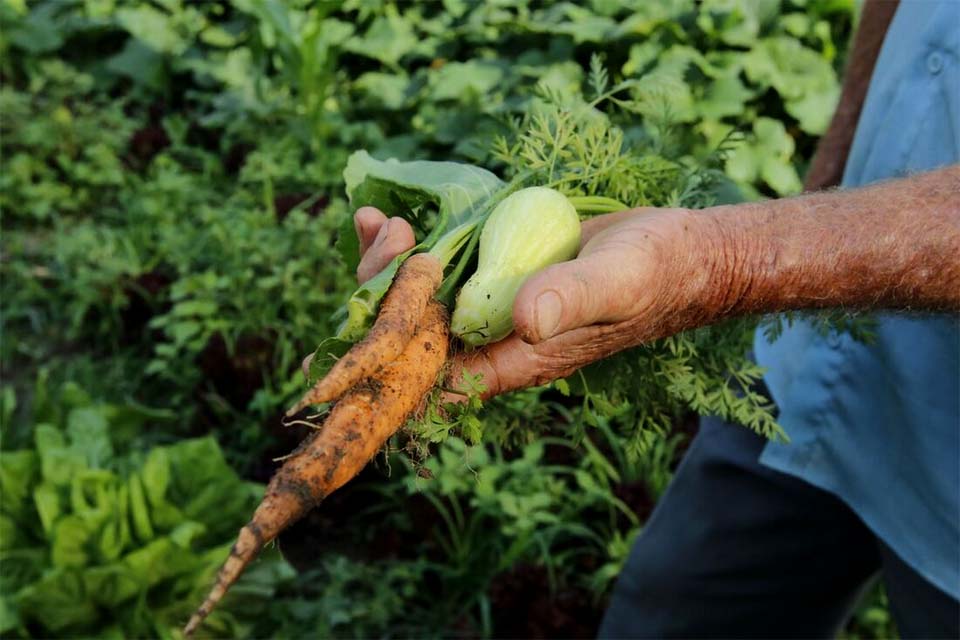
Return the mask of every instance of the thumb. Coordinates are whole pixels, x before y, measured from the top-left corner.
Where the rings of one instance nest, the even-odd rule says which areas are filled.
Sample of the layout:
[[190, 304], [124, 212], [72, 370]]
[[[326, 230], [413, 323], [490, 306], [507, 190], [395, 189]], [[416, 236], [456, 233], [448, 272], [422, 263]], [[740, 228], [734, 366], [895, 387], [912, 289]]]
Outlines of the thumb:
[[626, 255], [618, 250], [591, 254], [568, 262], [553, 265], [530, 277], [521, 288], [514, 302], [513, 315], [515, 330], [526, 343], [535, 344], [570, 330], [595, 324], [620, 322], [636, 315], [642, 307], [641, 293], [647, 280], [643, 266], [635, 255]]

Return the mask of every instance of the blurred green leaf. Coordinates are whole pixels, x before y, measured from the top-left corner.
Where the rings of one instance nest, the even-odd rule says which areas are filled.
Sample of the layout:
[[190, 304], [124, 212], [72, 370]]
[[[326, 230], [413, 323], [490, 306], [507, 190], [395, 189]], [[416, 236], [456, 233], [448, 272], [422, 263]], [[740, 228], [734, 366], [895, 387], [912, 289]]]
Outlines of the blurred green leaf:
[[753, 136], [747, 142], [736, 147], [727, 160], [727, 170], [733, 179], [748, 184], [761, 179], [779, 194], [785, 195], [799, 192], [802, 186], [796, 171], [791, 163], [794, 147], [793, 139], [788, 135], [782, 123], [768, 118], [760, 118], [754, 123]]
[[105, 64], [106, 68], [115, 73], [129, 78], [135, 82], [143, 84], [151, 90], [158, 91], [163, 90], [167, 77], [163, 57], [157, 50], [147, 46], [141, 41], [135, 38], [130, 38], [126, 43], [123, 50], [106, 60]]
[[366, 56], [376, 59], [390, 66], [396, 66], [400, 59], [415, 49], [418, 44], [418, 40], [409, 19], [399, 13], [393, 4], [387, 4], [384, 9], [383, 14], [377, 17], [362, 36], [356, 37], [346, 42], [344, 48], [359, 55]]
[[701, 4], [697, 19], [698, 25], [708, 34], [717, 37], [727, 45], [750, 47], [777, 16], [780, 10], [781, 0], [707, 0]]
[[497, 63], [472, 60], [464, 63], [452, 62], [443, 65], [440, 69], [429, 76], [429, 86], [431, 87], [432, 99], [437, 101], [454, 100], [465, 102], [476, 101], [487, 94], [501, 83], [505, 72]]
[[20, 618], [42, 621], [44, 628], [53, 633], [60, 632], [69, 627], [81, 627], [92, 625], [98, 619], [98, 613], [95, 603], [87, 594], [80, 571], [58, 568], [46, 572], [43, 577], [18, 593], [15, 600]]
[[68, 415], [66, 432], [71, 444], [71, 449], [82, 455], [85, 459], [88, 466], [95, 468], [103, 468], [113, 456], [113, 452], [106, 410], [102, 407], [83, 407], [72, 410]]
[[178, 32], [169, 15], [147, 4], [143, 4], [135, 7], [118, 9], [116, 13], [116, 18], [119, 23], [136, 38], [157, 52], [172, 55], [181, 55], [189, 47], [189, 42], [182, 34]]
[[58, 8], [56, 3], [48, 2], [36, 6], [27, 14], [10, 19], [4, 10], [3, 37], [16, 46], [34, 54], [48, 53], [59, 49], [64, 43], [64, 37], [56, 18], [56, 13]]
[[798, 40], [786, 36], [760, 39], [743, 59], [744, 68], [749, 79], [761, 86], [773, 86], [784, 99], [787, 111], [800, 122], [800, 126], [809, 133], [818, 134], [825, 130], [839, 95], [839, 87], [834, 70], [828, 62], [814, 51], [802, 45]]
[[702, 97], [696, 103], [696, 109], [703, 118], [710, 119], [720, 119], [730, 116], [737, 116], [743, 112], [746, 104], [755, 95], [743, 83], [737, 73], [730, 73], [714, 79], [706, 88]]

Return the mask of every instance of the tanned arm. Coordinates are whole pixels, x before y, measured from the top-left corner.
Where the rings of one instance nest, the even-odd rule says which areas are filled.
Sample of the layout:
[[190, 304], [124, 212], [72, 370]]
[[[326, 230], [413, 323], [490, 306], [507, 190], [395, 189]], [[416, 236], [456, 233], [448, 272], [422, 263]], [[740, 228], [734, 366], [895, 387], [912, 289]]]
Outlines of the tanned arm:
[[721, 304], [723, 315], [796, 309], [836, 307], [960, 312], [960, 164], [938, 170], [851, 191], [822, 193], [761, 203], [714, 208], [705, 216], [723, 237], [720, 263], [728, 274], [726, 298]]
[[820, 140], [804, 181], [805, 191], [815, 191], [839, 185], [849, 153], [875, 64], [888, 28], [900, 0], [865, 0], [859, 26], [856, 32], [850, 52], [838, 105], [828, 129]]

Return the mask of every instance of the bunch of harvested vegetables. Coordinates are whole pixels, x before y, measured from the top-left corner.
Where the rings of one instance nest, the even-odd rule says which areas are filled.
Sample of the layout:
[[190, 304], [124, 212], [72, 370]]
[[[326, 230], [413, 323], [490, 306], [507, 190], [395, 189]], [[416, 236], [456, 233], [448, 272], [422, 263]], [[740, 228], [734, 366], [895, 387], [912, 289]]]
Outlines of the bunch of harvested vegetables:
[[[476, 346], [502, 337], [509, 332], [512, 301], [524, 279], [538, 269], [574, 256], [579, 245], [580, 227], [575, 208], [561, 193], [537, 186], [521, 190], [476, 167], [445, 162], [380, 162], [361, 151], [353, 156], [345, 173], [352, 205], [386, 205], [370, 189], [394, 196], [403, 189], [402, 175], [446, 176], [429, 194], [440, 206], [432, 235], [358, 289], [348, 304], [347, 317], [336, 338], [322, 345], [316, 362], [334, 362], [286, 416], [292, 418], [310, 405], [334, 402], [322, 426], [290, 455], [268, 485], [262, 502], [241, 532], [211, 591], [185, 627], [185, 634], [192, 634], [263, 547], [332, 492], [354, 477], [418, 408], [422, 408], [430, 392], [442, 378], [450, 347], [449, 305], [473, 257], [479, 267], [466, 283], [462, 310], [458, 303], [459, 335], [467, 345]], [[320, 351], [344, 346], [360, 334], [364, 336], [337, 359]], [[541, 241], [518, 241], [524, 228], [538, 230]], [[363, 335], [375, 307], [379, 307], [375, 321]]]

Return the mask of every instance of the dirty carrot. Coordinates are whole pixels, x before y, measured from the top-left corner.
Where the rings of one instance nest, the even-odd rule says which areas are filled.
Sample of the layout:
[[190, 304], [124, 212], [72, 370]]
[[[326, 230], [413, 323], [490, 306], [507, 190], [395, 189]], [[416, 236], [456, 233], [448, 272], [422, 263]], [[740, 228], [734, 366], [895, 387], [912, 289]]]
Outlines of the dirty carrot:
[[355, 476], [419, 406], [434, 385], [446, 361], [449, 342], [447, 314], [441, 303], [429, 300], [416, 332], [400, 355], [372, 377], [350, 390], [335, 404], [322, 428], [302, 443], [270, 481], [262, 501], [248, 524], [243, 527], [209, 594], [184, 628], [185, 635], [192, 634], [265, 545], [331, 493]]
[[334, 364], [326, 375], [305, 394], [302, 399], [287, 411], [287, 417], [291, 417], [307, 406], [335, 400], [357, 383], [376, 373], [380, 368], [400, 355], [416, 330], [429, 301], [440, 285], [444, 270], [439, 261], [429, 253], [412, 255], [401, 265], [393, 282], [382, 303], [377, 319], [367, 335]]

